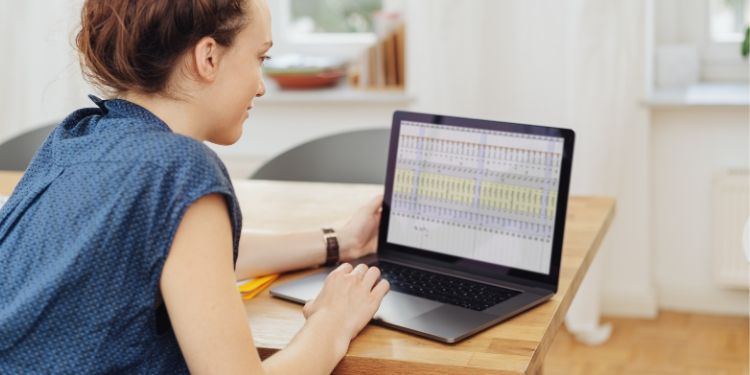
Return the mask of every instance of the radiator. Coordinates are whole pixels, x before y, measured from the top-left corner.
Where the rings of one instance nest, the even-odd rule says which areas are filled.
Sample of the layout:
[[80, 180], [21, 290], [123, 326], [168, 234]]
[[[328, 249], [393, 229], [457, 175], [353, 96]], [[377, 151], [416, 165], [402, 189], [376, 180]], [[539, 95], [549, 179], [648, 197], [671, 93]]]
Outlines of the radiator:
[[733, 289], [748, 289], [750, 263], [745, 256], [745, 249], [743, 249], [743, 232], [750, 216], [750, 202], [749, 198], [750, 172], [746, 170], [729, 170], [716, 176], [713, 186], [712, 247], [714, 258], [714, 274], [716, 282], [721, 286]]

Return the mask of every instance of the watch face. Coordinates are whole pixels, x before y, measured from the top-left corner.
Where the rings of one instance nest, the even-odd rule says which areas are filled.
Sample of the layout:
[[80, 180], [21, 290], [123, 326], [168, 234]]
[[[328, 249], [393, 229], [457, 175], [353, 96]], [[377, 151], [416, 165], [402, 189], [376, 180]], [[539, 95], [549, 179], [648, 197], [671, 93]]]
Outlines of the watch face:
[[324, 235], [323, 235], [326, 242], [326, 260], [325, 265], [329, 266], [333, 265], [337, 263], [339, 259], [339, 246], [337, 238], [334, 230], [329, 228], [323, 228]]

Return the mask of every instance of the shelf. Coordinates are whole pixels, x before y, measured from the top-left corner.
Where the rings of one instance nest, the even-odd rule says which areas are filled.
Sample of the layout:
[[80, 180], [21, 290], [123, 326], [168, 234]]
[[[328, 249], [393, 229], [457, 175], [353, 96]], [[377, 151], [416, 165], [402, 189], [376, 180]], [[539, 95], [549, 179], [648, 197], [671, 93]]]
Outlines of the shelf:
[[327, 88], [303, 90], [285, 90], [278, 87], [272, 79], [266, 77], [265, 80], [267, 90], [266, 95], [260, 98], [256, 99], [259, 103], [266, 104], [287, 104], [291, 103], [302, 104], [339, 104], [344, 103], [361, 104], [365, 105], [370, 104], [384, 105], [383, 104], [403, 105], [411, 103], [415, 98], [402, 90], [361, 90], [351, 88], [342, 81], [338, 86]]
[[746, 106], [750, 105], [750, 86], [745, 83], [698, 83], [685, 88], [663, 89], [655, 89], [651, 96], [644, 103], [651, 107], [682, 107], [705, 106], [726, 106], [731, 107]]

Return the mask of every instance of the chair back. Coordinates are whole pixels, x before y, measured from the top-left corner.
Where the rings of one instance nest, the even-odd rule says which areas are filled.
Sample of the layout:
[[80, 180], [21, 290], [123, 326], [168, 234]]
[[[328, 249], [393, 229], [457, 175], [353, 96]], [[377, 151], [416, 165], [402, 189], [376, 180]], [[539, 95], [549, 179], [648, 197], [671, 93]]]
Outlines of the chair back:
[[322, 182], [355, 183], [384, 184], [390, 132], [389, 128], [372, 129], [352, 131], [319, 138], [300, 145], [288, 150], [273, 158], [257, 170], [250, 178], [257, 179]]
[[26, 170], [37, 150], [41, 146], [57, 124], [53, 124], [40, 127], [26, 132], [12, 138], [0, 144], [0, 170], [7, 170], [22, 171]]

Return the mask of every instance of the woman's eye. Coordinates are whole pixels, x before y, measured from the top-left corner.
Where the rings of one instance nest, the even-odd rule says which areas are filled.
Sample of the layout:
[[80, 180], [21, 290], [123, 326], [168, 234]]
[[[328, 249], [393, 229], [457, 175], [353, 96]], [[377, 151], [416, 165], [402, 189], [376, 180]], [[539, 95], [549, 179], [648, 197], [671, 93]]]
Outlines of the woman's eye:
[[272, 58], [272, 57], [268, 55], [263, 55], [265, 56], [261, 56], [260, 61], [261, 59], [261, 65], [262, 65], [267, 61], [271, 60]]

